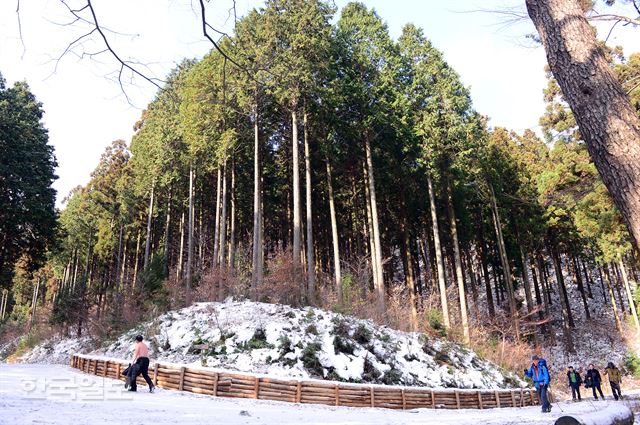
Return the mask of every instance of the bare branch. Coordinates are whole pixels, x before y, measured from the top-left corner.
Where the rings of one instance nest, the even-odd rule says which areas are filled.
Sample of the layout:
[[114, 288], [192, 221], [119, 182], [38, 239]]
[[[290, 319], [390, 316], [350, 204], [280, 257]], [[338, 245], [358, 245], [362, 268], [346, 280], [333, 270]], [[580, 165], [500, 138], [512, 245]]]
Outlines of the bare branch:
[[21, 59], [23, 59], [26, 52], [26, 46], [24, 42], [22, 31], [21, 19], [20, 12], [20, 0], [17, 0], [17, 4], [16, 11], [18, 27], [19, 36], [23, 49], [21, 56]]

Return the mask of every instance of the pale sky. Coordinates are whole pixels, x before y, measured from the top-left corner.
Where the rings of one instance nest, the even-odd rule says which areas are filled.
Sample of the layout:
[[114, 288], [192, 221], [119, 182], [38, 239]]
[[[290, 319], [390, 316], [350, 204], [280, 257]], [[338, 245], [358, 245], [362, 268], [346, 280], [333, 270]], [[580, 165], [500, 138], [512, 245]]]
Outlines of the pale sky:
[[[54, 186], [58, 192], [58, 205], [74, 186], [87, 183], [104, 149], [112, 140], [121, 139], [130, 142], [134, 125], [157, 88], [140, 78], [125, 87], [129, 102], [114, 78], [119, 66], [107, 53], [93, 58], [80, 57], [82, 51], [91, 52], [103, 49], [93, 38], [55, 62], [68, 45], [86, 31], [82, 25], [63, 26], [71, 17], [59, 0], [23, 0], [20, 4], [20, 15], [25, 49], [20, 41], [16, 8], [18, 0], [1, 0], [0, 5], [0, 71], [9, 84], [25, 79], [45, 109], [44, 119], [59, 165]], [[404, 24], [411, 22], [424, 29], [426, 36], [443, 52], [446, 59], [461, 76], [463, 83], [470, 87], [475, 110], [490, 117], [490, 126], [503, 126], [521, 132], [528, 127], [538, 131], [538, 120], [544, 110], [542, 91], [546, 83], [544, 73], [545, 58], [543, 49], [531, 47], [525, 36], [535, 31], [528, 19], [506, 26], [503, 18], [489, 13], [465, 13], [479, 8], [494, 9], [519, 6], [524, 14], [524, 0], [364, 0], [365, 4], [374, 8], [389, 27], [392, 37], [397, 38]], [[107, 33], [109, 41], [121, 56], [148, 65], [147, 73], [163, 78], [171, 68], [183, 58], [201, 58], [212, 46], [202, 37], [196, 0], [93, 0], [101, 25], [120, 34]], [[216, 28], [230, 31], [234, 20], [229, 14], [232, 0], [206, 1], [209, 22]], [[639, 31], [619, 26], [609, 39], [609, 45], [622, 44], [627, 54], [640, 50]], [[255, 0], [236, 0], [236, 9], [239, 16], [264, 2]], [[338, 7], [344, 6], [348, 0], [335, 0]], [[79, 6], [83, 0], [74, 0]]]

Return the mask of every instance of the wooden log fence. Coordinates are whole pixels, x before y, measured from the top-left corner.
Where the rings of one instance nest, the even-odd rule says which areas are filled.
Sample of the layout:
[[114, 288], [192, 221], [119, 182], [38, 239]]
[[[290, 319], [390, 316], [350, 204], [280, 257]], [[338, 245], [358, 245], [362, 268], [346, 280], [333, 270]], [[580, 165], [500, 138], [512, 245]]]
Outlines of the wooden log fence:
[[[465, 389], [432, 389], [428, 388], [353, 384], [330, 381], [314, 381], [278, 379], [255, 375], [201, 369], [180, 365], [159, 363], [155, 362], [148, 370], [153, 373], [152, 380], [157, 387], [161, 388], [220, 397], [262, 399], [296, 403], [356, 407], [373, 407], [403, 410], [421, 408], [452, 409], [481, 409], [534, 406], [540, 403], [535, 389], [507, 389], [495, 390], [481, 389], [477, 390]], [[127, 362], [75, 354], [70, 359], [71, 366], [83, 372], [103, 377], [124, 380], [121, 374]], [[147, 385], [140, 375], [136, 381], [141, 385]]]

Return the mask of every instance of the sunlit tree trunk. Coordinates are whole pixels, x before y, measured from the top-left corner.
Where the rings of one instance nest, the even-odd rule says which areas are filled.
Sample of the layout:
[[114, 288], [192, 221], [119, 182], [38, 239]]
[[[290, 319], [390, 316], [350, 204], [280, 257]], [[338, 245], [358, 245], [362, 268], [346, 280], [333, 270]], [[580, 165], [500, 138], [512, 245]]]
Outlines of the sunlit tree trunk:
[[262, 285], [263, 268], [262, 253], [262, 211], [261, 188], [261, 166], [260, 155], [259, 132], [259, 121], [258, 106], [256, 102], [254, 106], [254, 191], [253, 226], [253, 240], [252, 267], [251, 294], [254, 301], [257, 297], [257, 288]]
[[220, 228], [221, 224], [221, 204], [221, 184], [222, 174], [221, 170], [222, 166], [218, 165], [217, 172], [216, 196], [215, 215], [214, 243], [213, 264], [214, 268], [218, 268], [219, 264], [219, 252], [221, 236]]
[[307, 247], [306, 254], [307, 273], [308, 283], [308, 295], [311, 302], [315, 302], [316, 292], [316, 283], [315, 266], [313, 233], [312, 200], [311, 162], [308, 135], [308, 118], [305, 110], [303, 118], [304, 126], [304, 140], [306, 180], [306, 243]]
[[188, 219], [187, 253], [186, 276], [186, 294], [185, 298], [187, 307], [191, 304], [192, 270], [193, 266], [194, 240], [193, 234], [194, 232], [194, 183], [195, 177], [194, 175], [193, 164], [190, 164], [189, 179], [189, 196]]
[[[609, 294], [611, 302], [612, 311], [614, 316], [616, 328], [620, 334], [622, 331], [622, 327], [620, 318], [616, 303], [611, 280], [609, 274], [608, 270], [605, 269], [606, 272], [603, 280], [606, 281]], [[601, 274], [601, 278], [603, 277]]]
[[176, 269], [176, 281], [179, 282], [182, 277], [183, 267], [184, 239], [185, 227], [185, 215], [184, 211], [182, 211], [180, 223], [180, 246], [178, 255], [178, 259]]
[[334, 266], [334, 271], [335, 283], [339, 301], [342, 302], [343, 298], [342, 289], [341, 266], [340, 261], [340, 254], [339, 243], [335, 205], [332, 180], [332, 170], [329, 158], [327, 156], [326, 160], [327, 182], [329, 201], [331, 225]]
[[619, 255], [618, 261], [618, 265], [622, 275], [622, 278], [627, 296], [632, 316], [636, 329], [637, 333], [640, 334], [640, 325], [634, 299], [632, 295], [630, 287], [626, 269], [624, 265], [620, 256]]
[[165, 277], [169, 275], [169, 262], [170, 238], [171, 213], [172, 195], [172, 187], [170, 187], [168, 197], [167, 204], [167, 208], [164, 233], [164, 237], [163, 268]]
[[235, 154], [232, 160], [231, 173], [231, 189], [230, 198], [231, 205], [230, 226], [230, 230], [229, 234], [230, 238], [230, 242], [228, 266], [231, 275], [235, 274], [234, 273], [235, 268], [236, 246], [236, 237], [235, 233], [236, 223], [236, 177], [235, 158]]
[[454, 255], [454, 259], [460, 306], [461, 319], [461, 323], [463, 330], [463, 340], [465, 344], [470, 344], [470, 334], [466, 299], [464, 278], [457, 232], [457, 227], [453, 202], [451, 184], [449, 180], [447, 183], [447, 205], [450, 222], [450, 228]]
[[427, 174], [428, 191], [430, 203], [430, 207], [434, 240], [436, 266], [437, 268], [438, 286], [440, 294], [441, 306], [443, 318], [443, 324], [447, 332], [450, 330], [450, 320], [448, 308], [448, 302], [446, 289], [445, 272], [442, 253], [437, 215], [433, 185], [431, 176]]
[[219, 256], [218, 263], [221, 269], [224, 269], [226, 264], [226, 235], [227, 227], [226, 229], [227, 215], [227, 183], [228, 179], [227, 176], [228, 172], [227, 167], [228, 162], [226, 157], [224, 161], [223, 172], [222, 197], [222, 206], [221, 213], [219, 231], [220, 229], [219, 246]]

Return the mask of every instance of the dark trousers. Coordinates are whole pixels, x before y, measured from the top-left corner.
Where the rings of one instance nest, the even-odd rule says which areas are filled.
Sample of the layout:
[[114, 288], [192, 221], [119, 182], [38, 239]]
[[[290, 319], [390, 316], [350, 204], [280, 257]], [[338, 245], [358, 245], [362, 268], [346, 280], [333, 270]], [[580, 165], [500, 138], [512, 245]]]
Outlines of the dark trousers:
[[149, 387], [150, 388], [154, 387], [153, 383], [148, 374], [149, 358], [145, 357], [141, 357], [136, 360], [136, 364], [140, 366], [139, 367], [137, 373], [132, 377], [131, 382], [131, 391], [136, 391], [137, 389], [136, 377], [141, 374]]
[[551, 405], [548, 398], [548, 385], [540, 385], [537, 389], [542, 405], [542, 410], [543, 412], [549, 410], [551, 407]]
[[602, 399], [604, 399], [604, 396], [601, 388], [601, 384], [600, 383], [594, 384], [596, 383], [592, 384], [592, 389], [593, 395], [596, 400], [598, 399], [597, 395], [596, 390], [598, 391]]
[[578, 383], [572, 383], [570, 384], [572, 392], [572, 398], [575, 400], [577, 396], [578, 401], [579, 400], [581, 400], [580, 388], [580, 384]]
[[610, 384], [615, 400], [618, 400], [620, 397], [621, 399], [621, 392], [620, 385], [617, 383], [610, 381]]

